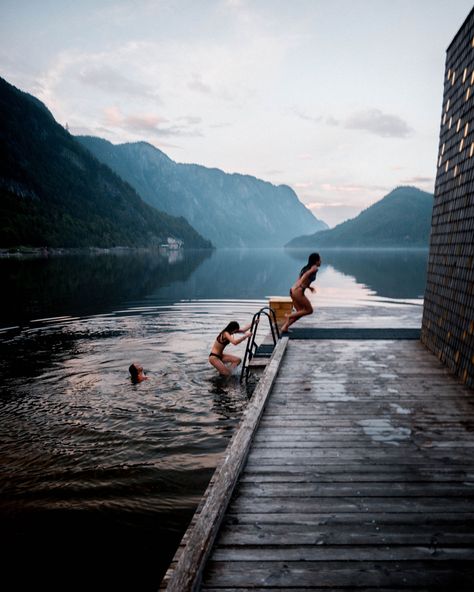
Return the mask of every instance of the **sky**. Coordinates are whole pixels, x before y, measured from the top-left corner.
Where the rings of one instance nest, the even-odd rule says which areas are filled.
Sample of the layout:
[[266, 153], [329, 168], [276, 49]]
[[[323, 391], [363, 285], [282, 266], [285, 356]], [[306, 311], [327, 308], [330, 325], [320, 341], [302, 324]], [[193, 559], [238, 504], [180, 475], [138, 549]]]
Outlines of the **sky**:
[[356, 215], [400, 185], [412, 185], [433, 193], [436, 170], [446, 50], [474, 4], [466, 0], [40, 0], [0, 0], [0, 77], [43, 101], [57, 120], [74, 134], [99, 136], [115, 143], [147, 141], [176, 161], [219, 168], [229, 173], [249, 174], [277, 185], [288, 184], [314, 215], [332, 227]]

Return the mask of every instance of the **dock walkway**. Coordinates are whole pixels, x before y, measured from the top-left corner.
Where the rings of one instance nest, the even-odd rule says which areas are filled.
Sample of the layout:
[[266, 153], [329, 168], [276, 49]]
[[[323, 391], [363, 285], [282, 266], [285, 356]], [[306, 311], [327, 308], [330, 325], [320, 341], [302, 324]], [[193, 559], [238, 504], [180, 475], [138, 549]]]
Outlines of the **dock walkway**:
[[[272, 592], [284, 590], [378, 590], [389, 591], [474, 590], [474, 393], [462, 385], [417, 339], [290, 339], [255, 429], [228, 500], [218, 521], [220, 528], [204, 558], [200, 591], [254, 590]], [[173, 569], [167, 576], [173, 590]]]

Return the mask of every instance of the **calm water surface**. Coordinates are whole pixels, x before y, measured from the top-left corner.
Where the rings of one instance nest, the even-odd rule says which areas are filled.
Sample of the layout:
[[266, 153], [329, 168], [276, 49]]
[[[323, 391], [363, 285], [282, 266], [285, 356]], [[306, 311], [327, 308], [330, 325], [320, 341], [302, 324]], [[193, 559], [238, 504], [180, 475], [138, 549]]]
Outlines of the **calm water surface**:
[[[156, 590], [218, 461], [245, 408], [254, 385], [240, 385], [238, 374], [224, 381], [206, 361], [215, 335], [233, 318], [245, 324], [259, 308], [266, 305], [268, 296], [285, 294], [309, 254], [279, 250], [224, 250], [212, 252], [190, 252], [165, 255], [144, 253], [0, 260], [3, 288], [0, 315], [0, 351], [1, 517], [4, 539], [8, 544], [8, 561], [19, 590], [33, 583], [51, 589], [125, 590], [142, 591]], [[322, 306], [394, 303], [421, 304], [425, 287], [427, 251], [327, 251], [318, 277], [316, 302]], [[142, 363], [150, 380], [134, 386], [128, 379], [128, 366], [134, 359]], [[68, 570], [67, 580], [60, 576], [60, 568]], [[243, 354], [244, 344], [232, 349]]]

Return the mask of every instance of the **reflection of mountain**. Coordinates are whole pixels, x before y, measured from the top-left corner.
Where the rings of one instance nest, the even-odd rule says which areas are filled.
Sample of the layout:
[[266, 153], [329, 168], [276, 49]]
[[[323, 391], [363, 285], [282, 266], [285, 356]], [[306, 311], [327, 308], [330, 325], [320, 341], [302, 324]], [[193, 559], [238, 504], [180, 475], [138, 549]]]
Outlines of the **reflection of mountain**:
[[423, 297], [425, 289], [428, 257], [428, 249], [388, 250], [352, 250], [348, 249], [338, 250], [322, 250], [323, 265], [330, 265], [343, 274], [354, 277], [358, 283], [365, 285], [382, 297], [402, 299]]
[[160, 288], [178, 282], [185, 281], [211, 252], [198, 250], [190, 252], [184, 251], [181, 258], [173, 260], [174, 254], [169, 256], [144, 252], [133, 252], [117, 255], [102, 255], [55, 257], [47, 259], [0, 259], [0, 271], [4, 286], [1, 297], [0, 325], [5, 326], [25, 322], [35, 318], [66, 315], [81, 315], [102, 313], [120, 304], [130, 300], [139, 299]]
[[302, 254], [301, 259], [295, 262], [289, 252], [283, 249], [235, 249], [213, 251], [210, 258], [206, 260], [184, 284], [179, 286], [172, 285], [160, 291], [160, 296], [172, 299], [184, 298], [209, 299], [263, 299], [271, 295], [287, 295], [291, 284], [297, 276], [300, 268], [306, 263], [307, 253]]
[[[1, 293], [0, 325], [4, 326], [16, 324], [36, 318], [69, 315], [99, 314], [129, 305], [133, 300], [140, 306], [153, 304], [155, 300], [179, 301], [183, 299], [248, 299], [263, 300], [272, 295], [286, 295], [299, 270], [307, 261], [308, 251], [263, 249], [237, 250], [183, 251], [183, 258], [173, 262], [166, 258], [148, 253], [133, 253], [118, 255], [83, 256], [25, 260], [11, 259], [0, 259], [0, 271], [5, 287]], [[416, 298], [424, 294], [428, 250], [325, 250], [321, 252], [323, 263], [317, 282], [323, 287], [325, 266], [329, 265], [375, 291], [379, 296], [394, 298]]]

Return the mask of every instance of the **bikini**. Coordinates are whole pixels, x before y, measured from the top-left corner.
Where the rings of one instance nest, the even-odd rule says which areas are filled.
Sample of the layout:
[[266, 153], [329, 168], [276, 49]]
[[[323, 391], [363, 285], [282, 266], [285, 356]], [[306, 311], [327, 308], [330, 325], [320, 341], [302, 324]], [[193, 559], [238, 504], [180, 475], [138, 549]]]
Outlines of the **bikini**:
[[[305, 290], [305, 289], [309, 287], [309, 286], [316, 278], [316, 272], [309, 277], [308, 286], [301, 286], [303, 285], [298, 286], [295, 288], [290, 288], [290, 289], [289, 293], [291, 297], [292, 295], [293, 290], [301, 289], [303, 291], [303, 295]], [[301, 276], [303, 274], [300, 274], [300, 278]]]
[[[227, 339], [222, 336], [222, 332], [217, 336], [216, 341], [220, 344], [224, 346], [224, 347], [230, 343]], [[224, 359], [223, 358], [222, 354], [218, 354], [211, 352], [209, 355], [209, 357], [213, 356], [217, 358], [222, 361]]]

